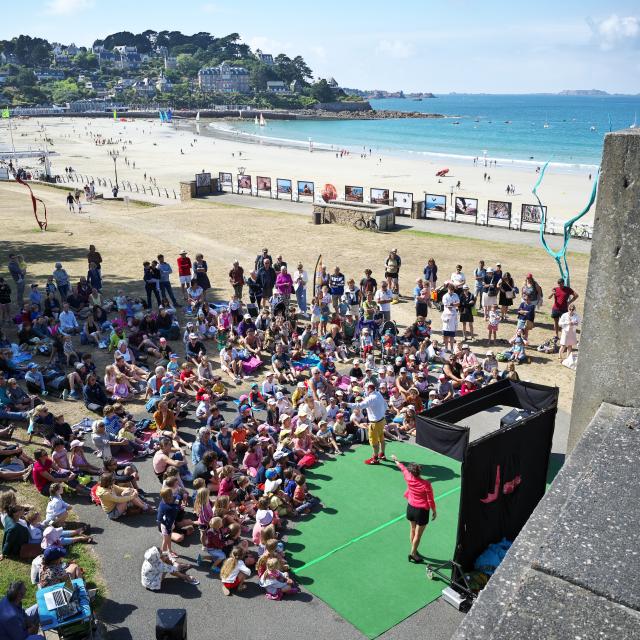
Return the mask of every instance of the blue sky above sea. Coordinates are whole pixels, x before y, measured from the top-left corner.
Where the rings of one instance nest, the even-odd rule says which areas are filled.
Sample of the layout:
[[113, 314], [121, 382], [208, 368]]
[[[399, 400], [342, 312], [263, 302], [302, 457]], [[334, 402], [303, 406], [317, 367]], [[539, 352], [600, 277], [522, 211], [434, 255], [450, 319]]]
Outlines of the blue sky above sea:
[[562, 2], [543, 0], [533, 3], [463, 0], [443, 2], [408, 0], [395, 4], [380, 0], [345, 2], [329, 0], [316, 4], [277, 0], [266, 2], [250, 0], [243, 3], [197, 1], [180, 5], [164, 0], [109, 0], [35, 0], [29, 3], [28, 18], [20, 4], [7, 5], [0, 23], [0, 39], [24, 33], [76, 45], [90, 45], [95, 39], [120, 30], [170, 29], [191, 33], [204, 30], [220, 36], [237, 31], [252, 47], [273, 53], [302, 54], [319, 77], [334, 76], [341, 85], [366, 89], [474, 93], [527, 93], [598, 88], [613, 93], [640, 93], [640, 6], [636, 0], [611, 0], [606, 3], [593, 0], [569, 0]]

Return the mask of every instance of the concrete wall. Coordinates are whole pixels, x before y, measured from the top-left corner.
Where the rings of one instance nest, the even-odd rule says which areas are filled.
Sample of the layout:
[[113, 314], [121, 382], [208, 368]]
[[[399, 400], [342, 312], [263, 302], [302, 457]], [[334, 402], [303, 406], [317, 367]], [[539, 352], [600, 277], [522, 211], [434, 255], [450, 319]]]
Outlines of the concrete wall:
[[180, 187], [180, 197], [181, 201], [184, 201], [192, 199], [196, 197], [196, 184], [195, 180], [191, 181], [184, 181], [179, 183]]
[[570, 452], [602, 402], [640, 408], [640, 367], [637, 362], [640, 351], [640, 331], [634, 301], [640, 282], [640, 129], [606, 134], [594, 225], [594, 232], [585, 298], [585, 311], [580, 343], [568, 447]]
[[365, 220], [374, 218], [380, 231], [391, 230], [395, 225], [395, 215], [393, 207], [375, 206], [353, 203], [340, 203], [336, 202], [328, 204], [314, 204], [313, 213], [318, 212], [322, 214], [322, 219], [325, 224], [333, 223], [345, 226], [353, 226], [355, 221], [364, 217]]

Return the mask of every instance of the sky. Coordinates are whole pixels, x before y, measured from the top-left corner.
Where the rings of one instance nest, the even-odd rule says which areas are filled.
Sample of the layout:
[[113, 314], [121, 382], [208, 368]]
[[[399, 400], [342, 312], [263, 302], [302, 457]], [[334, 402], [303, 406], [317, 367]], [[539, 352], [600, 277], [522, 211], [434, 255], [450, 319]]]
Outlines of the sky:
[[283, 0], [231, 2], [195, 0], [185, 3], [142, 0], [30, 0], [27, 14], [20, 3], [7, 4], [0, 23], [0, 40], [23, 34], [44, 37], [49, 40], [88, 46], [96, 39], [117, 31], [178, 30], [189, 34], [205, 30], [219, 37], [235, 31], [251, 46], [273, 54], [302, 55], [319, 78], [333, 76], [342, 87], [413, 91], [485, 93], [557, 92], [566, 89], [595, 89], [624, 93], [640, 93], [640, 3], [636, 0], [540, 0], [536, 2], [479, 0], [384, 0], [324, 0], [320, 3], [301, 0], [295, 2]]

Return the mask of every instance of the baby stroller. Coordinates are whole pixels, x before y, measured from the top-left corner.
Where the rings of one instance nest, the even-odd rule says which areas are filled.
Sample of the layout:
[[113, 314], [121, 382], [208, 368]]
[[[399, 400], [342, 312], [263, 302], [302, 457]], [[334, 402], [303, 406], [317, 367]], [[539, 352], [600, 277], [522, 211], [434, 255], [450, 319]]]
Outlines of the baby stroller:
[[398, 331], [396, 323], [392, 321], [387, 321], [383, 323], [381, 330], [381, 347], [382, 359], [384, 363], [393, 363], [397, 354]]
[[431, 298], [433, 307], [438, 311], [442, 311], [443, 309], [442, 299], [445, 294], [448, 290], [446, 285], [443, 285], [431, 291]]

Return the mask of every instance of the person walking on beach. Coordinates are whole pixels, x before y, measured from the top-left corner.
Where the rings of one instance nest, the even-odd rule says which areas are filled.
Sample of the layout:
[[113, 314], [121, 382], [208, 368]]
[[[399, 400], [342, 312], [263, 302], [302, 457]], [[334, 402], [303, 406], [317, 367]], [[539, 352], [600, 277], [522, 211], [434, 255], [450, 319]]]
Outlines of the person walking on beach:
[[424, 530], [429, 520], [429, 513], [432, 512], [431, 521], [435, 520], [437, 516], [436, 508], [432, 485], [428, 480], [421, 478], [421, 468], [419, 464], [411, 463], [405, 465], [393, 454], [392, 459], [402, 473], [406, 483], [407, 489], [404, 495], [407, 499], [407, 506], [406, 517], [410, 524], [410, 536], [411, 548], [407, 561], [414, 563], [421, 563], [423, 559], [418, 549]]

